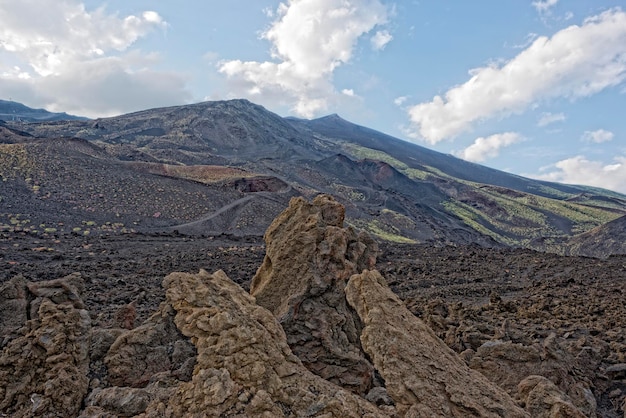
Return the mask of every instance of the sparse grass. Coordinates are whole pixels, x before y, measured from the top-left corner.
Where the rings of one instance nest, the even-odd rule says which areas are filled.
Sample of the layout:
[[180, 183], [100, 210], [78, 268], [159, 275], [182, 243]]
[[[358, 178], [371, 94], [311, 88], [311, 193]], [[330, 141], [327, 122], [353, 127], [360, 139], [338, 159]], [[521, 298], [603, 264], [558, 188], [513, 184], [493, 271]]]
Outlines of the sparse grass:
[[18, 177], [26, 179], [30, 178], [36, 165], [34, 160], [27, 149], [26, 145], [22, 144], [0, 144], [0, 175], [4, 181]]
[[343, 148], [347, 153], [355, 158], [362, 159], [367, 159], [378, 160], [387, 163], [410, 178], [420, 180], [425, 180], [433, 173], [439, 170], [429, 167], [427, 171], [409, 167], [409, 166], [386, 153], [382, 151], [360, 146], [355, 144], [348, 143], [344, 143]]
[[363, 193], [351, 187], [336, 183], [332, 183], [330, 186], [337, 194], [355, 202], [364, 201], [366, 197]]
[[387, 163], [399, 170], [404, 170], [409, 168], [409, 166], [402, 162], [392, 157], [385, 152], [364, 147], [355, 144], [347, 143], [343, 143], [343, 149], [349, 154], [356, 158], [363, 159], [370, 159], [382, 161]]
[[[454, 178], [432, 167], [425, 167], [421, 169], [412, 168], [382, 151], [343, 142], [344, 151], [355, 158], [380, 160], [389, 164], [412, 179], [427, 180], [432, 177], [448, 180], [449, 188], [444, 191], [451, 199], [443, 204], [446, 210], [462, 219], [468, 226], [501, 242], [511, 245], [525, 245], [535, 238], [549, 236], [567, 236], [571, 234], [561, 229], [554, 222], [554, 218], [563, 218], [564, 224], [571, 221], [573, 234], [582, 233], [622, 215], [614, 209], [623, 209], [623, 206], [602, 201], [569, 202], [564, 200], [574, 196], [547, 186], [539, 186], [537, 191], [553, 197], [544, 197], [522, 192], [512, 192], [507, 189]], [[374, 234], [381, 237], [386, 234], [399, 235], [388, 230], [381, 228], [380, 224], [369, 224], [365, 227]], [[470, 206], [469, 201], [477, 202]], [[468, 190], [462, 190], [466, 185]]]
[[[506, 193], [505, 189], [490, 187], [483, 187], [474, 189], [478, 194], [473, 200], [480, 202], [487, 202], [490, 207], [479, 205], [474, 206], [452, 199], [443, 204], [445, 208], [462, 219], [467, 225], [480, 232], [492, 237], [500, 242], [510, 245], [526, 245], [534, 238], [550, 236], [570, 236], [569, 232], [558, 229], [551, 217], [560, 217], [566, 222], [572, 222], [572, 234], [581, 233], [621, 216], [620, 214], [601, 208], [523, 193]], [[499, 209], [491, 213], [490, 209], [495, 207]]]
[[485, 218], [484, 214], [469, 205], [453, 200], [448, 200], [442, 204], [446, 210], [463, 220], [464, 223], [473, 229], [481, 233], [491, 237], [500, 242], [506, 243], [510, 245], [515, 245], [516, 241], [506, 236], [499, 234], [483, 225], [480, 221], [481, 220], [486, 223], [490, 222]]
[[418, 242], [402, 235], [401, 235], [399, 230], [393, 226], [385, 224], [375, 219], [368, 222], [361, 220], [354, 220], [348, 223], [354, 228], [363, 230], [385, 241], [397, 243], [413, 244]]

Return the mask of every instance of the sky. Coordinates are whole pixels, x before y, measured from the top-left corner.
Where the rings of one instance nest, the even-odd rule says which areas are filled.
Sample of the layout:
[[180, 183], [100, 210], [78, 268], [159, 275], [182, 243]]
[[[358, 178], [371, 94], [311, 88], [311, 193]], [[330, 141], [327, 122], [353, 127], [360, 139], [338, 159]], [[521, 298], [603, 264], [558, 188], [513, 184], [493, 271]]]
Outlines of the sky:
[[530, 178], [602, 187], [626, 194], [626, 1], [609, 0], [395, 0], [188, 0], [181, 2], [158, 0], [0, 0], [0, 99], [17, 101], [32, 107], [96, 118], [151, 108], [244, 97], [282, 116], [315, 118], [335, 113], [351, 122], [463, 159]]

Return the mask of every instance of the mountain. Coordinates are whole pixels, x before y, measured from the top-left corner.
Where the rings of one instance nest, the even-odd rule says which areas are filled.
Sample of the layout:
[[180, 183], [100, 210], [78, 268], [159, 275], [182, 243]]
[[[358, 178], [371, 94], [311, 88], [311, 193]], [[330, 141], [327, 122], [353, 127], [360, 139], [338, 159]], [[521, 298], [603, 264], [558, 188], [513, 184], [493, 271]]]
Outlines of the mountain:
[[626, 216], [621, 217], [606, 223], [591, 230], [573, 237], [566, 244], [566, 253], [570, 255], [575, 255], [602, 258], [615, 254], [626, 254]]
[[20, 121], [29, 122], [48, 121], [71, 120], [87, 120], [87, 118], [70, 115], [66, 113], [55, 113], [42, 109], [34, 109], [17, 102], [12, 101], [0, 100], [0, 120], [9, 121]]
[[[27, 207], [45, 214], [50, 203], [66, 209], [54, 213], [68, 213], [62, 227], [69, 228], [68, 219], [91, 220], [100, 226], [119, 222], [133, 230], [172, 230], [192, 234], [260, 234], [293, 196], [311, 197], [319, 193], [333, 194], [346, 208], [347, 222], [386, 241], [461, 244], [477, 243], [486, 246], [519, 246], [564, 253], [567, 240], [626, 215], [626, 196], [601, 189], [532, 180], [468, 162], [351, 123], [335, 115], [312, 120], [281, 117], [247, 100], [230, 100], [147, 110], [110, 118], [31, 123], [10, 120], [1, 126], [0, 169], [5, 190], [31, 190]], [[616, 245], [607, 252], [623, 251]]]

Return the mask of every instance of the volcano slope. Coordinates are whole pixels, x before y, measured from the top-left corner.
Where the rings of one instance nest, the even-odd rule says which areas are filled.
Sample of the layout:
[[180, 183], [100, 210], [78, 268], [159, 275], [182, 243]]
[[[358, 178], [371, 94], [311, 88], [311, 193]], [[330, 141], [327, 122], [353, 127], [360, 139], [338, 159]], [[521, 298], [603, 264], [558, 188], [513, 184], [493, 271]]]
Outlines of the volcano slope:
[[[230, 100], [154, 109], [90, 121], [64, 121], [40, 123], [0, 122], [0, 152], [0, 174], [6, 188], [36, 191], [29, 205], [53, 203], [67, 211], [78, 208], [74, 218], [98, 222], [123, 223], [126, 228], [144, 231], [153, 227], [163, 227], [191, 234], [224, 232], [244, 235], [261, 234], [292, 196], [312, 197], [320, 193], [333, 194], [346, 207], [347, 223], [381, 239], [394, 242], [464, 244], [476, 243], [486, 246], [514, 246], [569, 254], [568, 240], [626, 215], [626, 196], [606, 190], [532, 180], [458, 159], [351, 123], [335, 115], [308, 121], [281, 117], [247, 100]], [[625, 252], [618, 240], [604, 240], [603, 255]], [[588, 240], [581, 240], [570, 248], [578, 255], [595, 255], [594, 249], [587, 254]], [[54, 170], [59, 167], [77, 181], [60, 184]], [[93, 149], [77, 150], [78, 138]], [[65, 149], [82, 152], [66, 160]], [[73, 170], [71, 166], [82, 158], [79, 166], [93, 169]], [[45, 141], [56, 142], [57, 151], [44, 146]], [[80, 178], [91, 180], [83, 189]], [[5, 211], [0, 200], [0, 218]], [[91, 188], [94, 194], [80, 193]], [[27, 173], [28, 163], [35, 168]]]
[[[545, 408], [574, 416], [623, 417], [626, 388], [626, 256], [612, 256], [605, 259], [560, 256], [519, 249], [487, 249], [476, 246], [401, 245], [381, 242], [376, 268], [414, 316], [420, 319], [473, 370], [480, 372], [533, 416], [544, 416]], [[167, 399], [171, 392], [158, 392], [159, 385], [171, 387], [171, 381], [192, 382], [196, 348], [173, 326], [173, 312], [158, 307], [167, 300], [161, 285], [164, 276], [175, 270], [194, 276], [201, 269], [223, 272], [246, 290], [265, 256], [266, 244], [257, 238], [224, 235], [193, 237], [172, 233], [150, 234], [110, 232], [96, 237], [58, 232], [40, 236], [18, 231], [0, 232], [0, 324], [2, 359], [0, 363], [0, 380], [16, 375], [11, 367], [21, 363], [21, 376], [35, 376], [28, 363], [19, 360], [24, 345], [49, 335], [32, 327], [45, 312], [60, 312], [84, 327], [86, 310], [91, 328], [89, 345], [67, 330], [57, 335], [73, 335], [79, 349], [69, 370], [87, 377], [76, 390], [85, 402], [73, 407], [54, 401], [54, 394], [35, 388], [22, 397], [13, 388], [10, 397], [4, 391], [0, 412], [12, 416], [36, 416], [47, 408], [72, 412], [65, 416], [96, 416], [97, 411], [106, 410], [113, 416], [133, 416], [144, 412], [158, 414], [158, 400]], [[369, 391], [369, 402], [379, 407], [377, 412], [362, 406], [371, 413], [401, 416], [406, 404], [390, 396], [390, 373], [374, 378], [374, 385], [385, 390]], [[149, 376], [127, 372], [123, 358], [131, 358], [149, 369]], [[254, 397], [243, 390], [240, 402], [254, 401], [260, 410], [269, 402], [264, 393]], [[296, 414], [282, 402], [273, 416]], [[145, 358], [161, 359], [169, 368], [161, 371]], [[207, 382], [230, 381], [223, 374], [207, 375]], [[53, 360], [34, 365], [53, 364], [67, 357], [49, 353]], [[82, 284], [72, 273], [80, 273]]]

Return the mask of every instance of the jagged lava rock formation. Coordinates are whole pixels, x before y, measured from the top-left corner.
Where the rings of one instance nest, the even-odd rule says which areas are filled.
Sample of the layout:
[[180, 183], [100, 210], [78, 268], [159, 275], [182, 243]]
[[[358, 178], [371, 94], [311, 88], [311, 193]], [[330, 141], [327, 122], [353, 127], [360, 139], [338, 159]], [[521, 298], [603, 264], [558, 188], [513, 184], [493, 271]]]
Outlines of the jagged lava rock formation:
[[29, 284], [19, 278], [2, 287], [2, 294], [6, 288], [18, 290], [9, 295], [15, 297], [2, 301], [0, 311], [5, 315], [11, 315], [4, 306], [21, 306], [28, 310], [16, 311], [15, 317], [24, 320], [26, 311], [31, 319], [24, 322], [18, 337], [9, 341], [0, 354], [0, 411], [13, 417], [68, 417], [77, 416], [80, 410], [82, 401], [88, 390], [89, 342], [91, 327], [90, 318], [79, 295], [84, 285], [79, 273], [61, 279]]
[[386, 381], [389, 395], [395, 400], [399, 415], [410, 417], [522, 417], [526, 415], [503, 390], [489, 382], [482, 374], [471, 369], [422, 321], [411, 314], [398, 297], [391, 291], [378, 271], [365, 271], [360, 274], [352, 276], [346, 288], [346, 296], [351, 306], [355, 308], [365, 324], [361, 337], [364, 349], [372, 358], [376, 367]]
[[[165, 300], [145, 323], [133, 329], [133, 303], [124, 306], [113, 328], [93, 328], [81, 297], [84, 284], [79, 273], [47, 282], [29, 283], [19, 276], [1, 286], [0, 297], [2, 343], [0, 355], [0, 416], [31, 417], [235, 417], [573, 417], [585, 416], [571, 395], [543, 376], [526, 376], [517, 386], [518, 403], [506, 390], [471, 368], [421, 320], [411, 314], [375, 268], [377, 246], [368, 236], [344, 227], [344, 208], [331, 197], [322, 195], [309, 202], [296, 197], [266, 232], [267, 254], [252, 283], [250, 295], [222, 272], [171, 273], [164, 278]], [[510, 392], [520, 376], [503, 383]], [[11, 309], [18, 311], [12, 319], [8, 316]], [[614, 375], [624, 372], [615, 367]]]
[[252, 282], [250, 292], [255, 297], [258, 304], [270, 310], [279, 320], [287, 336], [287, 341], [294, 352], [311, 371], [327, 380], [348, 388], [359, 394], [364, 394], [373, 386], [374, 368], [361, 348], [359, 340], [362, 324], [356, 312], [347, 305], [344, 289], [351, 275], [374, 266], [378, 249], [376, 243], [367, 235], [343, 226], [345, 211], [343, 206], [327, 195], [320, 195], [310, 203], [301, 198], [292, 199], [288, 208], [275, 219], [265, 234], [266, 256]]
[[270, 312], [256, 304], [253, 298], [220, 271], [211, 275], [202, 270], [199, 274], [174, 273], [164, 278], [167, 300], [177, 312], [175, 319], [176, 324], [186, 336], [190, 337], [199, 352], [191, 381], [179, 385], [167, 403], [155, 402], [148, 407], [145, 417], [222, 416], [256, 416], [271, 417], [294, 416], [373, 417], [384, 416], [374, 405], [310, 373], [288, 347], [283, 330]]

